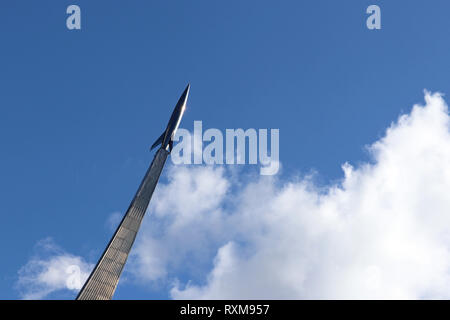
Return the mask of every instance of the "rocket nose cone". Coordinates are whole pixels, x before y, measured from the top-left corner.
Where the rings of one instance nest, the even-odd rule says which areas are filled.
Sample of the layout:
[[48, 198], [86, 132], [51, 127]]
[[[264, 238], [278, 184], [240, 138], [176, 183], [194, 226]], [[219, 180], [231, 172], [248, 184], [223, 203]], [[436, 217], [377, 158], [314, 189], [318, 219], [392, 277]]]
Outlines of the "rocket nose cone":
[[183, 93], [184, 100], [186, 101], [187, 98], [189, 94], [190, 88], [190, 84], [188, 84]]
[[180, 97], [178, 102], [177, 105], [182, 106], [186, 104], [189, 93], [190, 88], [190, 84], [187, 85], [187, 86]]

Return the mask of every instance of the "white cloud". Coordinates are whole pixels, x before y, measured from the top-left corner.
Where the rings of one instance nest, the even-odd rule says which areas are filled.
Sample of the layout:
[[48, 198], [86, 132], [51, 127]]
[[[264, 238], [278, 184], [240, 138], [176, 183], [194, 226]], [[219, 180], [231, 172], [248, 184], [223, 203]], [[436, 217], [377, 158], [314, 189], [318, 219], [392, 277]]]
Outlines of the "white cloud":
[[448, 108], [440, 95], [425, 93], [426, 106], [414, 106], [410, 114], [404, 115], [388, 129], [384, 137], [370, 146], [372, 161], [354, 168], [349, 164], [343, 164], [344, 178], [337, 184], [319, 188], [309, 177], [284, 182], [268, 177], [241, 178], [236, 173], [213, 167], [180, 167], [169, 169], [169, 182], [157, 188], [150, 210], [151, 215], [146, 218], [133, 252], [130, 269], [139, 279], [167, 282], [172, 298], [190, 299], [195, 298], [376, 298], [450, 298], [450, 145]]
[[[140, 282], [165, 284], [173, 298], [189, 299], [198, 298], [362, 298], [450, 298], [450, 197], [446, 194], [450, 187], [450, 141], [448, 109], [440, 95], [425, 93], [426, 106], [414, 106], [410, 114], [404, 115], [391, 125], [384, 137], [370, 146], [372, 161], [354, 168], [349, 164], [343, 164], [344, 177], [339, 183], [319, 188], [310, 176], [281, 182], [274, 177], [244, 175], [235, 168], [189, 166], [168, 167], [168, 183], [159, 185], [151, 204], [149, 216], [145, 219], [127, 268]], [[49, 238], [38, 243], [36, 255], [19, 271], [18, 287], [24, 299], [41, 299], [58, 290], [79, 290], [93, 266], [88, 264], [80, 257], [69, 254], [58, 247]], [[117, 223], [119, 215], [115, 213], [108, 222]]]
[[169, 185], [159, 184], [151, 203], [152, 208], [155, 208], [151, 218], [145, 219], [137, 240], [131, 253], [129, 270], [139, 276], [149, 280], [159, 280], [167, 275], [166, 267], [169, 264], [175, 268], [191, 269], [190, 273], [202, 272], [198, 267], [202, 262], [207, 262], [202, 256], [214, 254], [216, 247], [216, 238], [220, 236], [222, 219], [220, 207], [230, 183], [223, 175], [223, 170], [196, 166], [189, 169], [185, 167], [177, 167], [177, 170], [169, 170]]
[[86, 280], [93, 265], [88, 264], [80, 257], [69, 254], [65, 252], [55, 244], [51, 238], [47, 238], [37, 243], [36, 250], [36, 254], [18, 272], [19, 276], [17, 286], [23, 299], [42, 299], [54, 292], [60, 290], [69, 290], [78, 291]]

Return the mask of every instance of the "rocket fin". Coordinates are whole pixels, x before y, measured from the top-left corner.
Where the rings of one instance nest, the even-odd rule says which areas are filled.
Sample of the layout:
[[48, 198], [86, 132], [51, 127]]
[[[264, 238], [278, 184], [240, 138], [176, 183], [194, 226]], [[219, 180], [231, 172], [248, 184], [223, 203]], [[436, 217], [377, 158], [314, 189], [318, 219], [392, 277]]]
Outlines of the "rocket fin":
[[152, 145], [150, 150], [152, 150], [157, 146], [163, 142], [165, 132], [163, 132], [159, 138], [155, 141], [153, 145]]

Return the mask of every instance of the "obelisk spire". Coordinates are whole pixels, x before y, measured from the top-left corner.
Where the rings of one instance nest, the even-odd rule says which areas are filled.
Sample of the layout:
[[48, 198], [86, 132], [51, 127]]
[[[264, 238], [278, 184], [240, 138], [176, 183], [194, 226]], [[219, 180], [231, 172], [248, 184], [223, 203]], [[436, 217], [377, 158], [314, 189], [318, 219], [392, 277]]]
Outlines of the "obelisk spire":
[[179, 125], [185, 109], [190, 86], [188, 85], [179, 100], [173, 112], [166, 129], [158, 140], [153, 144], [152, 149], [161, 143], [161, 147], [156, 153], [154, 158], [136, 194], [123, 218], [97, 264], [77, 296], [76, 300], [110, 300], [115, 292], [119, 279], [140, 226], [158, 181], [166, 160], [172, 148], [172, 140]]

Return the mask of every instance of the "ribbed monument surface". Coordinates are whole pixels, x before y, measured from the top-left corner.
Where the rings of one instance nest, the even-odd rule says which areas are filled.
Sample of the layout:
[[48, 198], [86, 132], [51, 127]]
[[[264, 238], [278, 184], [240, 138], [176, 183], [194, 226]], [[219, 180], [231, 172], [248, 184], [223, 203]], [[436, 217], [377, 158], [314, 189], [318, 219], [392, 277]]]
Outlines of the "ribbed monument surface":
[[145, 213], [163, 168], [169, 152], [161, 148], [156, 154], [132, 202], [99, 261], [88, 279], [78, 295], [77, 300], [107, 300], [111, 299], [114, 293], [129, 253], [135, 239]]

